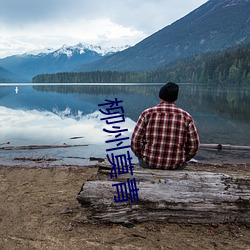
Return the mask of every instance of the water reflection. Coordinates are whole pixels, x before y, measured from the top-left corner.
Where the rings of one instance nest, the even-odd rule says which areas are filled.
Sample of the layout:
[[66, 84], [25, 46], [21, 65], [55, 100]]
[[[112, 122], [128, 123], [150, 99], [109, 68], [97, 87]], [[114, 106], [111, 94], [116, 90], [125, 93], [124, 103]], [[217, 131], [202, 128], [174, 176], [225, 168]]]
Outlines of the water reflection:
[[[227, 116], [245, 121], [250, 122], [250, 114], [249, 110], [250, 104], [249, 88], [225, 87], [211, 85], [189, 84], [181, 84], [180, 89], [179, 97], [177, 104], [191, 112], [211, 113], [215, 113], [222, 116]], [[88, 100], [88, 94], [93, 98], [96, 104], [101, 99], [97, 97], [118, 96], [126, 102], [133, 103], [139, 109], [131, 109], [133, 105], [128, 105], [128, 113], [137, 118], [142, 109], [158, 103], [158, 92], [161, 85], [108, 85], [82, 86], [77, 85], [71, 86], [48, 86], [44, 85], [42, 86], [35, 86], [34, 88], [39, 91], [46, 92], [51, 92], [69, 94], [75, 93], [77, 98], [83, 101]]]
[[[14, 93], [16, 86], [0, 86], [0, 143], [11, 141], [12, 145], [53, 144], [72, 143], [71, 137], [79, 137], [76, 143], [88, 143], [90, 147], [82, 149], [72, 149], [65, 151], [60, 150], [46, 151], [46, 154], [59, 155], [62, 160], [60, 164], [67, 162], [64, 155], [80, 159], [94, 156], [98, 157], [105, 156], [105, 134], [102, 130], [105, 126], [100, 120], [100, 114], [98, 110], [98, 104], [103, 103], [105, 99], [112, 99], [117, 98], [123, 101], [126, 119], [124, 127], [128, 128], [131, 135], [136, 120], [143, 110], [158, 103], [158, 93], [161, 85], [69, 85], [18, 86], [18, 94]], [[239, 145], [250, 145], [250, 133], [249, 129], [250, 119], [250, 100], [249, 96], [250, 88], [226, 88], [193, 84], [181, 84], [177, 105], [188, 111], [194, 118], [198, 128], [202, 143], [215, 143]], [[225, 157], [230, 161], [234, 158], [243, 162], [250, 161], [248, 152], [220, 152], [200, 150], [198, 159], [203, 161], [212, 159], [225, 161]], [[1, 159], [9, 159], [13, 153], [0, 152]], [[41, 154], [41, 151], [36, 153]]]
[[[82, 143], [91, 144], [96, 144], [104, 142], [103, 124], [99, 121], [100, 113], [97, 112], [84, 116], [80, 112], [74, 116], [69, 108], [63, 111], [53, 111], [55, 112], [32, 110], [16, 110], [3, 107], [0, 107], [1, 121], [1, 131], [0, 133], [2, 141], [11, 141], [11, 145], [43, 145], [72, 143], [71, 138], [77, 138], [79, 144], [79, 139]], [[133, 126], [131, 126], [130, 130], [132, 130]]]
[[230, 117], [230, 118], [248, 122], [250, 122], [250, 114], [249, 109], [250, 103], [249, 88], [219, 87], [212, 86], [210, 85], [206, 86], [202, 85], [189, 85], [185, 86], [182, 86], [182, 90], [179, 97], [180, 104], [186, 107], [194, 112], [200, 112], [208, 114], [216, 114], [222, 117]]

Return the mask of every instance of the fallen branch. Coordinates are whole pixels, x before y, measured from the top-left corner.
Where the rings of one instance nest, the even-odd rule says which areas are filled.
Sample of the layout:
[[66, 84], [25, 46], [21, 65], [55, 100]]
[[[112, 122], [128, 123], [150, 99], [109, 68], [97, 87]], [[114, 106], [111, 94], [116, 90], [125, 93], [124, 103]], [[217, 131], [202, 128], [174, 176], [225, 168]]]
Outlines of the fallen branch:
[[0, 145], [5, 145], [10, 144], [10, 142], [6, 142], [4, 143], [0, 143]]
[[57, 159], [53, 158], [47, 158], [47, 159], [43, 157], [38, 158], [34, 158], [20, 157], [15, 157], [14, 160], [19, 161], [27, 161], [42, 162], [48, 162], [57, 161]]
[[28, 150], [41, 149], [58, 148], [63, 148], [76, 147], [89, 146], [86, 144], [76, 145], [72, 145], [65, 144], [61, 145], [35, 145], [19, 146], [14, 146], [4, 147], [0, 147], [0, 150]]
[[74, 137], [69, 138], [72, 139], [70, 140], [81, 139], [85, 138], [81, 136], [78, 136]]

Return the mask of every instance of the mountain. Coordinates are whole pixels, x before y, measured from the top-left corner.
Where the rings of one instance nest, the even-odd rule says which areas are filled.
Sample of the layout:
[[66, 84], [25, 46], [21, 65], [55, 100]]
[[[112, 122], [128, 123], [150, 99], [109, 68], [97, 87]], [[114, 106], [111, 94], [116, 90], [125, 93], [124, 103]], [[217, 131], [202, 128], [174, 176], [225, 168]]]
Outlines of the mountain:
[[31, 54], [14, 55], [6, 58], [0, 59], [0, 66], [8, 70], [16, 73], [30, 79], [34, 76], [38, 74], [45, 73], [51, 73], [72, 71], [75, 68], [83, 64], [92, 62], [97, 60], [101, 58], [127, 48], [128, 46], [118, 48], [114, 47], [108, 48], [104, 48], [100, 46], [88, 45], [80, 43], [74, 46], [69, 46], [65, 45], [58, 49], [53, 51], [50, 49], [45, 52], [38, 52]]
[[229, 84], [237, 86], [242, 85], [250, 85], [250, 43], [247, 44], [234, 46], [222, 51], [210, 52], [197, 54], [187, 58], [177, 60], [161, 68], [155, 70], [136, 72], [101, 71], [81, 72], [68, 72], [52, 74], [44, 74], [38, 75], [31, 80], [35, 83], [70, 83], [74, 82], [81, 83], [119, 83], [164, 83], [168, 79], [175, 82], [210, 83], [215, 83], [220, 85], [220, 86]]
[[17, 75], [7, 70], [2, 67], [0, 67], [0, 82], [3, 83], [7, 83], [16, 82], [25, 81], [27, 80], [22, 77]]
[[83, 65], [74, 70], [79, 72], [86, 71], [104, 70], [121, 71], [135, 71], [150, 70], [162, 67], [177, 59], [186, 58], [195, 54], [222, 50], [240, 44], [248, 43], [250, 40], [250, 0], [209, 0], [209, 1], [179, 20], [148, 37], [134, 46], [123, 51], [101, 59], [93, 63]]

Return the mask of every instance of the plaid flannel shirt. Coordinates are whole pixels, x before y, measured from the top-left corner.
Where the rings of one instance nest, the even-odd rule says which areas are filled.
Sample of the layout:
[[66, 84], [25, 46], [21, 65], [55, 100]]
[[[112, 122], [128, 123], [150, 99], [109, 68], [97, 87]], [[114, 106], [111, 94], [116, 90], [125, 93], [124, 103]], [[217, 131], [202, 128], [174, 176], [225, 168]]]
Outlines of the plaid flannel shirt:
[[162, 102], [154, 107], [147, 109], [140, 115], [131, 138], [131, 148], [135, 155], [147, 164], [152, 167], [160, 169], [174, 169], [194, 157], [198, 150], [200, 142], [199, 141], [199, 137], [193, 118], [185, 111], [179, 108], [174, 103]]

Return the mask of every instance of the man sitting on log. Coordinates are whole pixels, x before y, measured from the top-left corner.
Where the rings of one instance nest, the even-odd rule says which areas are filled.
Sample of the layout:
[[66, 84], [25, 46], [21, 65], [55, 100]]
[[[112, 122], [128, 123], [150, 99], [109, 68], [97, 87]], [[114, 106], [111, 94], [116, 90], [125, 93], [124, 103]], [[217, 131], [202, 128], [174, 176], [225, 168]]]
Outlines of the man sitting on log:
[[199, 147], [199, 136], [193, 119], [191, 115], [174, 104], [178, 97], [179, 86], [175, 83], [169, 82], [162, 87], [159, 92], [160, 103], [156, 106], [147, 109], [140, 115], [131, 138], [131, 148], [134, 153], [139, 159], [139, 165], [144, 168], [169, 169], [183, 169], [187, 166], [187, 162], [193, 158], [197, 152]]

